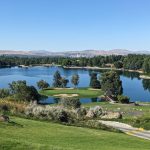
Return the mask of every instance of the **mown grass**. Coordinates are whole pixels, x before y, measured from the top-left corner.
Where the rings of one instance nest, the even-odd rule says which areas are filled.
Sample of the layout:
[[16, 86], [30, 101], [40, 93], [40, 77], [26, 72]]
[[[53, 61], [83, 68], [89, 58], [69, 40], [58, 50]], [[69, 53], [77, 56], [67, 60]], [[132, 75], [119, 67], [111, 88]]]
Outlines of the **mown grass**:
[[13, 124], [13, 125], [5, 123], [0, 123], [0, 149], [5, 150], [30, 150], [28, 149], [37, 150], [149, 150], [150, 145], [149, 141], [126, 135], [122, 133], [117, 133], [100, 130], [91, 129], [78, 127], [68, 126], [47, 122], [38, 121], [25, 119], [14, 117], [10, 119], [16, 123], [16, 125]]
[[82, 98], [94, 98], [102, 95], [103, 93], [103, 91], [101, 90], [94, 90], [86, 88], [68, 89], [70, 88], [66, 89], [66, 88], [64, 89], [46, 89], [39, 92], [41, 94], [47, 96], [52, 96], [60, 94], [76, 94], [80, 95], [77, 97]]

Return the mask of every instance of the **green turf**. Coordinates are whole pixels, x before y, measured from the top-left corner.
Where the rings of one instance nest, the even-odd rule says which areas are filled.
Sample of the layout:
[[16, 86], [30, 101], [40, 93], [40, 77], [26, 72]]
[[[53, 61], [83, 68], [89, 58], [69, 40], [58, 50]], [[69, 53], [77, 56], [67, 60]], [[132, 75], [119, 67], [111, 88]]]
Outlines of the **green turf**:
[[93, 107], [99, 105], [100, 107], [101, 105], [103, 109], [107, 111], [112, 111], [117, 112], [115, 111], [124, 112], [123, 116], [125, 117], [123, 118], [127, 118], [127, 119], [135, 117], [150, 116], [150, 103], [149, 105], [141, 106], [136, 106], [133, 104], [134, 105], [130, 104], [122, 104], [120, 103], [112, 104], [108, 102], [93, 102], [95, 103], [91, 103], [81, 104], [84, 106], [90, 108], [88, 107]]
[[83, 106], [90, 108], [88, 107], [98, 106], [96, 105], [102, 106], [103, 110], [106, 111], [120, 112], [123, 113], [123, 119], [122, 119], [118, 121], [124, 122], [128, 124], [132, 124], [130, 125], [137, 127], [141, 127], [145, 129], [150, 130], [150, 103], [145, 103], [143, 104], [147, 104], [149, 105], [141, 106], [136, 106], [129, 104], [122, 104], [118, 103], [114, 104], [111, 104], [107, 102], [94, 102], [96, 103], [91, 103], [83, 104]]
[[78, 94], [79, 96], [79, 98], [94, 98], [102, 95], [103, 93], [103, 91], [99, 90], [91, 90], [87, 88], [79, 88], [77, 89], [56, 89], [44, 90], [40, 91], [40, 95], [41, 94], [48, 96], [51, 96], [61, 94]]
[[150, 146], [150, 141], [141, 139], [136, 137], [129, 136], [122, 133], [117, 133], [100, 130], [91, 129], [78, 127], [74, 127], [51, 123], [39, 121], [30, 120], [19, 118], [14, 117], [10, 119], [14, 121], [18, 124], [14, 126], [2, 123], [0, 123], [0, 149], [5, 150], [149, 150]]

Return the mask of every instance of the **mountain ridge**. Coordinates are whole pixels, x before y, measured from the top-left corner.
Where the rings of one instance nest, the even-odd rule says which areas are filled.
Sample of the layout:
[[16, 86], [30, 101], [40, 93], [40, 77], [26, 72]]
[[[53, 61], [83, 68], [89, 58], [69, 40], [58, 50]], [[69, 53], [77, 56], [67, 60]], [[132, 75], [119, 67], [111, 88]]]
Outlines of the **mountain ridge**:
[[54, 56], [71, 57], [92, 57], [102, 55], [100, 56], [116, 55], [120, 55], [137, 54], [148, 54], [149, 56], [150, 52], [150, 51], [134, 51], [123, 49], [113, 49], [111, 50], [88, 50], [74, 51], [70, 51], [58, 52], [43, 50], [31, 50], [33, 51], [29, 50], [28, 51], [20, 50], [0, 50], [0, 55], [13, 55], [22, 56], [20, 55], [27, 56]]

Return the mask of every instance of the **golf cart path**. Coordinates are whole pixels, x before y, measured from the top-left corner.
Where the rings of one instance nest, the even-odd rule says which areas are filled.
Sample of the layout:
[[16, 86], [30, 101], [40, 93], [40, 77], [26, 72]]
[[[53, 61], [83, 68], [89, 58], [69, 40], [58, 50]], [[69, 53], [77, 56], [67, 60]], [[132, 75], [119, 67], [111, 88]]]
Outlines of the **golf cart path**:
[[124, 123], [117, 122], [113, 121], [107, 121], [99, 120], [99, 122], [107, 126], [109, 126], [119, 130], [129, 135], [134, 136], [145, 139], [150, 140], [150, 132], [149, 130], [145, 130], [142, 128], [136, 128]]

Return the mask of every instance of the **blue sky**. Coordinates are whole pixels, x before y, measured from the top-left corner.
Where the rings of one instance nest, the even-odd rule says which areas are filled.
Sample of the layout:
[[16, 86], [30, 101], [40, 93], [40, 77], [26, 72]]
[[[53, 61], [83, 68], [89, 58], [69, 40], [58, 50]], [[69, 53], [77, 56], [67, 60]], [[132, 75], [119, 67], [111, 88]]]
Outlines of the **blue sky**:
[[53, 51], [76, 50], [95, 49], [104, 50], [115, 49], [144, 50], [150, 50], [150, 0], [0, 0], [0, 49], [11, 50], [48, 50]]

